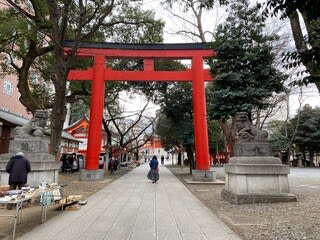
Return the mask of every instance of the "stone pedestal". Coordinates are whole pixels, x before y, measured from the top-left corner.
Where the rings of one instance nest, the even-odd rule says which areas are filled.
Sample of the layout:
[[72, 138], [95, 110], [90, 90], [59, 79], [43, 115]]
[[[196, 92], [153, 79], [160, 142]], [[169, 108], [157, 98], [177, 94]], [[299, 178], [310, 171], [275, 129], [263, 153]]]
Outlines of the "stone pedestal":
[[271, 148], [269, 144], [265, 143], [242, 143], [240, 144], [236, 144], [234, 148], [235, 156], [230, 159], [229, 163], [225, 167], [226, 178], [225, 181], [225, 187], [222, 192], [222, 197], [234, 204], [270, 202], [281, 202], [296, 201], [296, 197], [290, 193], [288, 177], [290, 170], [289, 166], [281, 164], [281, 159], [271, 156]]
[[16, 139], [10, 141], [9, 149], [9, 153], [3, 154], [0, 155], [0, 184], [4, 185], [8, 184], [8, 179], [9, 175], [5, 169], [8, 162], [10, 158], [18, 152], [23, 152], [25, 157], [30, 161], [32, 171], [28, 175], [28, 182], [27, 184], [33, 187], [37, 187], [42, 182], [51, 183], [58, 182], [58, 177], [60, 166], [60, 162], [56, 162], [54, 156], [48, 153], [48, 143], [45, 139], [41, 138], [31, 138], [29, 139]]
[[216, 176], [215, 171], [211, 170], [206, 171], [204, 170], [192, 170], [192, 179], [193, 181], [206, 182], [212, 182], [216, 181]]
[[101, 169], [97, 170], [80, 170], [80, 180], [83, 181], [100, 181], [104, 179], [104, 171]]
[[26, 139], [15, 139], [10, 141], [9, 148], [9, 153], [15, 153], [19, 152], [28, 153], [43, 153], [47, 154], [49, 152], [48, 147], [48, 143], [45, 139], [32, 137], [34, 138]]

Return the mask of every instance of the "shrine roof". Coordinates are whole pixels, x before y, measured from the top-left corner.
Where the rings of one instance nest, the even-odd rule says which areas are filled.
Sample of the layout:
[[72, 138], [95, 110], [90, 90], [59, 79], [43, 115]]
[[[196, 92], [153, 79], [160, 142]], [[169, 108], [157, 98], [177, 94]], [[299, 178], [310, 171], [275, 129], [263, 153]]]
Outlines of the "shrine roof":
[[89, 122], [89, 120], [87, 116], [83, 116], [85, 117], [81, 118], [64, 129], [64, 131], [68, 132], [73, 131], [77, 129], [82, 127], [83, 126], [88, 126]]

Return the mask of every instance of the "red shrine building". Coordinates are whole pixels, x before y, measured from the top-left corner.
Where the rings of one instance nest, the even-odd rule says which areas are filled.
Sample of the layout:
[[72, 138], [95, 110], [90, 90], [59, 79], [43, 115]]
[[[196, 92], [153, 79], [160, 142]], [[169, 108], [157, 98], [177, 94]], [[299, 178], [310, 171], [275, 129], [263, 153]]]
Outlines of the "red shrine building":
[[[71, 135], [75, 138], [80, 141], [79, 146], [77, 151], [75, 151], [71, 148], [65, 145], [62, 145], [62, 151], [60, 152], [77, 152], [83, 154], [85, 157], [87, 154], [88, 133], [89, 127], [89, 121], [88, 117], [84, 117], [65, 128], [64, 131]], [[107, 136], [106, 132], [102, 129], [102, 124], [101, 126], [101, 139], [100, 152], [104, 152], [105, 151], [103, 147], [103, 146], [107, 145]]]
[[153, 155], [155, 155], [160, 158], [162, 154], [163, 155], [165, 156], [167, 154], [162, 145], [161, 139], [157, 136], [152, 136], [149, 141], [146, 142], [139, 152], [140, 152], [143, 157], [145, 158], [149, 158], [151, 159]]
[[[90, 123], [88, 117], [83, 117], [66, 128], [63, 131], [69, 134], [80, 142], [78, 147], [75, 149], [73, 145], [67, 142], [61, 144], [61, 153], [72, 152], [77, 152], [83, 154], [85, 157], [87, 154], [88, 132]], [[162, 146], [161, 139], [155, 136], [145, 143], [145, 144], [140, 151], [141, 155], [145, 156], [150, 157], [154, 155], [160, 156], [166, 153]], [[107, 140], [107, 135], [105, 131], [101, 128], [101, 132], [102, 136], [101, 139], [100, 152], [102, 153], [106, 152]], [[113, 148], [113, 153], [115, 156], [119, 153], [119, 149], [116, 147]]]

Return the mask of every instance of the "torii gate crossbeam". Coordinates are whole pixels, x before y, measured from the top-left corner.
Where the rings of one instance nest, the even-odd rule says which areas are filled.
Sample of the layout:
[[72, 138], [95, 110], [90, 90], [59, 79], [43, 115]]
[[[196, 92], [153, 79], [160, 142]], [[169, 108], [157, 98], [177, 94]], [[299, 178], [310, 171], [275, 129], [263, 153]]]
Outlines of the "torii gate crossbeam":
[[[105, 81], [192, 81], [192, 86], [195, 140], [196, 162], [196, 170], [201, 171], [206, 171], [210, 170], [206, 110], [205, 89], [204, 82], [212, 80], [212, 77], [207, 69], [203, 69], [203, 60], [216, 55], [212, 49], [206, 49], [206, 43], [176, 44], [128, 44], [110, 43], [82, 42], [76, 53], [77, 56], [93, 58], [94, 62], [93, 67], [83, 70], [70, 70], [67, 80], [85, 80], [92, 81], [92, 90], [90, 112], [90, 119], [86, 167], [86, 171], [98, 171], [98, 161], [100, 152], [101, 138], [101, 127], [104, 102]], [[183, 71], [158, 71], [154, 70], [154, 61], [158, 59], [190, 59], [192, 63], [192, 67]], [[107, 59], [143, 59], [144, 65], [143, 71], [128, 71], [116, 70], [106, 67]], [[74, 43], [67, 40], [64, 47], [65, 53], [68, 54]]]

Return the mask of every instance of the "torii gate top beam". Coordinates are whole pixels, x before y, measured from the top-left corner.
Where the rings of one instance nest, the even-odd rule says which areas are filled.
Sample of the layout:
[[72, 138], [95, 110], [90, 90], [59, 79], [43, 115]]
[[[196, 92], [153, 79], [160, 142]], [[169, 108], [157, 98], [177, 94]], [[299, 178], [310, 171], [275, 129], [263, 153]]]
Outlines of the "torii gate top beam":
[[[105, 66], [104, 77], [106, 81], [184, 81], [192, 81], [192, 71], [190, 68], [183, 71], [154, 71], [154, 60], [159, 59], [186, 59], [201, 58], [202, 60], [216, 55], [213, 49], [206, 49], [207, 43], [193, 43], [157, 44], [130, 44], [95, 42], [81, 42], [75, 56], [95, 58], [97, 56], [102, 56], [108, 59], [144, 59], [144, 71], [136, 71], [114, 70]], [[82, 70], [70, 70], [68, 80], [89, 80], [93, 79], [93, 68], [90, 68]], [[202, 73], [205, 81], [209, 81], [213, 79], [208, 69], [203, 69]], [[65, 41], [65, 51], [67, 55], [75, 43], [72, 41]]]
[[[137, 58], [151, 58], [184, 59], [191, 59], [196, 56], [200, 56], [204, 58], [215, 56], [216, 54], [213, 49], [206, 48], [208, 44], [206, 43], [182, 43], [160, 44], [123, 44], [119, 43], [91, 42], [81, 42], [77, 51], [77, 56], [90, 57], [98, 55], [104, 55], [108, 58]], [[65, 41], [64, 47], [67, 54], [74, 45], [74, 41]]]

